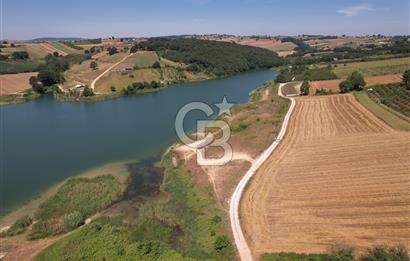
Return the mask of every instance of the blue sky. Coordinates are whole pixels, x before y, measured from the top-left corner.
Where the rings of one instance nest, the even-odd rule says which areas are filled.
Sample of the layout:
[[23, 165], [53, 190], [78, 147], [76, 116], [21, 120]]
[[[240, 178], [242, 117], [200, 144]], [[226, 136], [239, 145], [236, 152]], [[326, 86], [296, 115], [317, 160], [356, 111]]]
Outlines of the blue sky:
[[342, 34], [353, 35], [376, 34], [409, 34], [409, 0], [285, 0], [165, 0], [149, 1], [114, 0], [108, 1], [84, 0], [80, 1], [76, 0], [1, 0], [1, 38], [21, 40], [39, 37], [66, 37], [151, 36], [181, 34], [190, 34], [221, 33], [247, 35], [254, 34], [285, 35], [308, 34]]

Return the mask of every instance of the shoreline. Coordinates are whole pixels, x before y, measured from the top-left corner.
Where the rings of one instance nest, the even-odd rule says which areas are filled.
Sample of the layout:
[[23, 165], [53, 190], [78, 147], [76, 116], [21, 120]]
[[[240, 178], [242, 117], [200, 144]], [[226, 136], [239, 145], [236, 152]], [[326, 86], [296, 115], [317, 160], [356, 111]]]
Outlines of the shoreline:
[[[96, 102], [116, 99], [129, 96], [137, 96], [146, 94], [155, 93], [162, 91], [175, 85], [184, 84], [203, 82], [223, 79], [236, 76], [243, 74], [265, 70], [269, 70], [277, 72], [278, 68], [274, 67], [269, 68], [262, 68], [250, 70], [233, 74], [219, 77], [215, 76], [210, 76], [206, 79], [202, 79], [174, 82], [155, 89], [151, 89], [143, 90], [133, 94], [125, 95], [122, 90], [110, 93], [98, 93], [93, 96], [76, 98], [64, 95], [56, 92], [52, 92], [53, 98], [55, 101], [62, 102], [70, 102], [77, 103], [86, 102], [84, 103], [92, 102]], [[0, 96], [0, 107], [13, 104], [20, 104], [31, 101], [35, 100], [44, 96], [40, 94], [36, 94], [32, 97], [27, 98], [27, 99], [22, 96], [33, 93], [31, 89], [30, 89], [23, 92], [19, 93], [20, 98], [9, 101], [5, 101], [1, 102], [2, 99], [6, 99], [10, 96], [16, 95], [18, 94], [13, 94], [5, 95]]]
[[122, 183], [126, 183], [129, 176], [129, 174], [125, 166], [125, 165], [129, 163], [135, 163], [138, 161], [132, 160], [127, 161], [123, 161], [113, 162], [93, 167], [78, 174], [70, 176], [59, 182], [50, 186], [46, 189], [33, 197], [27, 201], [27, 202], [15, 207], [11, 211], [0, 217], [0, 231], [5, 229], [9, 226], [13, 224], [17, 219], [26, 215], [31, 215], [35, 212], [39, 205], [52, 195], [56, 193], [61, 185], [68, 179], [77, 177], [94, 178], [94, 177], [106, 174], [110, 174]]

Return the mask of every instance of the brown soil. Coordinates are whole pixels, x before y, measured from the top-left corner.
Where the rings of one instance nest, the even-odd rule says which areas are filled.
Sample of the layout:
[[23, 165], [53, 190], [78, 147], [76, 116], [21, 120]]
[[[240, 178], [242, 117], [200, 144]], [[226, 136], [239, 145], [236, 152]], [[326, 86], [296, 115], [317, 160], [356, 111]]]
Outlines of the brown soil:
[[31, 88], [30, 84], [29, 83], [29, 78], [32, 76], [37, 76], [38, 72], [28, 72], [30, 73], [26, 73], [10, 74], [0, 75], [0, 95], [4, 95], [23, 91]]
[[[331, 90], [335, 92], [339, 92], [339, 84], [344, 80], [340, 79], [339, 79], [337, 80], [313, 81], [310, 84], [310, 95], [314, 95], [315, 94], [317, 89], [321, 89], [322, 88], [327, 90]], [[399, 74], [392, 74], [390, 75], [375, 76], [369, 77], [365, 77], [366, 85], [366, 86], [370, 86], [380, 84], [384, 84], [401, 82], [403, 77]]]
[[267, 252], [275, 252], [288, 251], [314, 253], [328, 251], [330, 247], [336, 244], [354, 245], [360, 250], [376, 244], [390, 244], [401, 243], [410, 248], [410, 136], [408, 132], [399, 132], [392, 129], [368, 111], [349, 94], [317, 97], [309, 97], [297, 98], [296, 105], [287, 133], [282, 143], [255, 175], [243, 196], [240, 211], [243, 229], [255, 257]]

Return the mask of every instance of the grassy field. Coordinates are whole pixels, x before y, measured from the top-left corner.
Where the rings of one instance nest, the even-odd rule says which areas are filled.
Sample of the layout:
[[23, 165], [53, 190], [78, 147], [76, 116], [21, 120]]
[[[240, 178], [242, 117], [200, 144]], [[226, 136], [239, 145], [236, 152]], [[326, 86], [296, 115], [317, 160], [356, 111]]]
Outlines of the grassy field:
[[159, 63], [159, 59], [156, 53], [154, 52], [138, 52], [128, 58], [124, 61], [125, 64], [129, 64], [133, 65], [130, 67], [136, 66], [139, 68], [143, 68], [152, 67], [153, 64], [158, 61]]
[[24, 45], [24, 49], [29, 53], [30, 58], [35, 60], [39, 60], [43, 59], [46, 55], [52, 53], [51, 51], [45, 48], [44, 47], [43, 45], [39, 44], [26, 44], [28, 45]]
[[49, 44], [53, 46], [55, 48], [66, 53], [67, 54], [76, 54], [83, 53], [83, 50], [78, 50], [71, 48], [64, 44], [59, 42], [50, 42]]
[[369, 97], [365, 91], [361, 91], [363, 92], [354, 92], [354, 94], [358, 101], [370, 111], [389, 125], [394, 128], [399, 130], [410, 131], [410, 124], [406, 121], [400, 118], [396, 115], [382, 107]]
[[150, 199], [139, 207], [137, 222], [133, 224], [125, 224], [119, 219], [100, 218], [47, 248], [37, 256], [34, 260], [80, 260], [84, 259], [99, 260], [128, 260], [132, 259], [145, 260], [232, 260], [234, 256], [233, 248], [225, 232], [226, 224], [221, 217], [223, 213], [215, 207], [215, 202], [209, 187], [198, 187], [193, 183], [192, 176], [185, 168], [182, 161], [178, 160], [173, 153], [169, 152], [164, 157], [162, 161], [165, 168], [164, 178], [161, 188], [161, 196]]
[[[120, 198], [125, 188], [124, 184], [122, 184], [115, 178], [111, 175], [104, 175], [91, 178], [75, 177], [67, 180], [58, 190], [55, 194], [39, 205], [37, 210], [34, 215], [38, 221], [33, 227], [28, 236], [29, 239], [34, 239], [43, 238], [48, 236], [70, 231], [80, 225], [88, 217], [98, 211], [107, 207]], [[75, 215], [79, 216], [79, 222], [76, 226], [67, 228], [67, 220], [71, 215]]]
[[109, 63], [115, 63], [119, 61], [127, 55], [129, 55], [128, 54], [124, 52], [120, 52], [112, 55], [107, 55], [100, 58], [98, 58], [98, 61]]
[[276, 44], [271, 47], [267, 48], [270, 50], [275, 51], [273, 52], [287, 51], [291, 51], [295, 49], [296, 45], [294, 43], [290, 42], [283, 42], [285, 43]]
[[[146, 68], [148, 69], [143, 69], [133, 70], [128, 76], [127, 74], [123, 75], [113, 72], [103, 77], [97, 82], [96, 87], [96, 91], [104, 93], [111, 92], [110, 87], [114, 86], [118, 92], [125, 88], [130, 84], [134, 82], [144, 82], [159, 81], [161, 76], [158, 70], [154, 69]], [[131, 74], [134, 77], [130, 77]]]
[[11, 62], [5, 61], [0, 61], [0, 74], [9, 74], [16, 73], [31, 72], [36, 71], [38, 67], [41, 64], [37, 61], [9, 61]]
[[346, 63], [346, 65], [340, 64], [335, 68], [333, 70], [339, 78], [347, 78], [352, 72], [356, 70], [360, 72], [365, 76], [373, 76], [391, 74], [403, 73], [405, 70], [410, 69], [410, 57], [406, 57], [402, 58], [392, 59], [376, 61], [362, 62]]

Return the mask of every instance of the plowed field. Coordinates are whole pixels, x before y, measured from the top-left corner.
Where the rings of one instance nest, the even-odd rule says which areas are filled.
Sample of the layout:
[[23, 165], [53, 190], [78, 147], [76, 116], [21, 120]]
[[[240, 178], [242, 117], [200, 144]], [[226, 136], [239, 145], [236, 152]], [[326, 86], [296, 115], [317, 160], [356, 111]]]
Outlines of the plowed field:
[[388, 244], [402, 243], [410, 248], [410, 133], [393, 130], [359, 104], [352, 95], [334, 95], [332, 96], [298, 98], [290, 123], [287, 134], [278, 148], [258, 171], [243, 195], [240, 212], [242, 227], [255, 257], [267, 252], [293, 251], [298, 252], [327, 252], [332, 245], [343, 243], [355, 246], [359, 251], [376, 244]]

